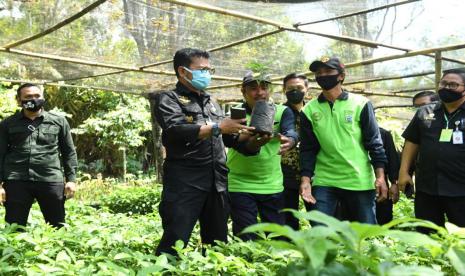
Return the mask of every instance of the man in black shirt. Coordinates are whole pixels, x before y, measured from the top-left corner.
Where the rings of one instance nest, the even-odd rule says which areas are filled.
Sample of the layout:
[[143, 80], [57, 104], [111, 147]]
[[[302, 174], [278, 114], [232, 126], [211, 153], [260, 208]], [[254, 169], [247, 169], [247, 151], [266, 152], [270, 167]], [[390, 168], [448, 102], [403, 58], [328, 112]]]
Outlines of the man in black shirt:
[[[300, 173], [300, 166], [299, 143], [297, 146], [293, 148], [286, 153], [282, 155], [281, 162], [281, 167], [283, 175], [284, 193], [284, 208], [299, 209], [299, 203]], [[284, 105], [288, 106], [294, 113], [294, 124], [296, 133], [299, 133], [300, 129], [300, 112], [304, 105], [304, 97], [308, 89], [308, 80], [306, 76], [302, 74], [292, 73], [286, 76], [283, 80], [283, 87], [287, 100]], [[299, 230], [299, 221], [291, 212], [285, 212], [285, 223], [295, 230]], [[304, 202], [306, 209], [310, 210], [311, 204]]]
[[176, 52], [173, 62], [178, 81], [174, 90], [152, 95], [154, 102], [154, 113], [157, 121], [162, 129], [162, 142], [166, 149], [166, 158], [164, 163], [163, 188], [162, 198], [159, 208], [164, 232], [157, 249], [156, 254], [167, 253], [175, 255], [176, 251], [172, 247], [177, 240], [182, 240], [186, 246], [196, 221], [200, 222], [202, 243], [211, 244], [216, 240], [227, 241], [227, 222], [229, 214], [229, 198], [227, 194], [227, 175], [226, 158], [224, 145], [230, 146], [245, 154], [252, 154], [257, 153], [261, 142], [253, 138], [242, 140], [246, 136], [236, 134], [241, 130], [249, 130], [254, 129], [241, 124], [244, 120], [234, 120], [224, 117], [220, 107], [204, 90], [209, 85], [213, 71], [209, 62], [209, 53], [198, 49], [185, 48]]
[[438, 92], [441, 102], [424, 106], [419, 109], [403, 134], [406, 141], [402, 156], [401, 166], [399, 178], [399, 187], [402, 191], [407, 184], [413, 184], [409, 169], [419, 153], [419, 158], [415, 174], [416, 180], [415, 214], [417, 218], [429, 220], [439, 225], [444, 226], [446, 214], [448, 221], [461, 227], [465, 227], [465, 146], [463, 142], [463, 131], [465, 127], [465, 69], [453, 69], [445, 71], [439, 84], [440, 88]]
[[22, 226], [26, 225], [29, 212], [34, 200], [38, 202], [46, 222], [55, 227], [61, 227], [65, 220], [65, 198], [71, 198], [74, 194], [77, 163], [76, 153], [72, 139], [69, 125], [64, 117], [43, 110], [44, 98], [43, 91], [35, 85], [27, 83], [19, 87], [17, 91], [17, 100], [22, 110], [0, 122], [0, 201], [5, 203], [5, 221], [9, 223], [16, 223]]
[[[433, 91], [421, 91], [413, 96], [412, 101], [414, 107], [416, 108], [439, 101], [439, 99], [438, 94]], [[409, 184], [407, 184], [405, 188], [404, 192], [407, 198], [412, 198], [415, 192], [414, 186]], [[410, 174], [412, 177], [415, 171], [415, 164], [413, 164], [410, 168]], [[418, 160], [418, 155], [417, 158]]]

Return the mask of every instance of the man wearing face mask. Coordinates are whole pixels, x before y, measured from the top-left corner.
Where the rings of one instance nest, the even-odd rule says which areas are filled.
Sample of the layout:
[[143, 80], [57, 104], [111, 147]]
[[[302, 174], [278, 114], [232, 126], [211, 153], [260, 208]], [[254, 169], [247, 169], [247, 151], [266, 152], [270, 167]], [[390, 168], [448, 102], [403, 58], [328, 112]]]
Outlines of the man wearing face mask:
[[347, 92], [342, 89], [342, 85], [345, 75], [344, 65], [336, 58], [325, 57], [320, 60], [314, 61], [310, 66], [310, 70], [315, 73], [316, 81], [323, 91], [317, 98], [310, 101], [303, 109], [301, 115], [301, 141], [300, 145], [301, 163], [301, 195], [305, 201], [314, 204], [315, 209], [331, 216], [335, 216], [338, 203], [344, 201], [352, 218], [358, 222], [376, 224], [375, 207], [375, 197], [379, 201], [386, 200], [388, 190], [385, 182], [384, 167], [387, 161], [379, 130], [371, 103], [364, 97]]
[[[441, 101], [436, 103], [423, 106], [419, 108], [414, 117], [404, 132], [405, 144], [402, 155], [401, 166], [399, 177], [399, 187], [402, 191], [407, 184], [414, 184], [408, 172], [418, 155], [415, 174], [416, 178], [415, 214], [417, 218], [428, 220], [444, 227], [446, 215], [448, 221], [460, 227], [465, 227], [465, 146], [463, 142], [463, 132], [465, 128], [465, 69], [452, 69], [444, 71], [439, 86], [438, 94]], [[429, 232], [425, 229], [418, 229], [423, 232]]]
[[227, 174], [225, 146], [229, 146], [246, 155], [256, 153], [257, 148], [242, 136], [237, 133], [241, 130], [250, 130], [254, 129], [240, 124], [245, 120], [234, 120], [224, 117], [220, 106], [205, 91], [210, 82], [213, 71], [210, 65], [208, 52], [197, 49], [187, 48], [176, 51], [173, 61], [174, 68], [178, 81], [174, 90], [149, 95], [154, 104], [153, 111], [156, 119], [162, 129], [162, 141], [166, 151], [166, 157], [163, 167], [163, 190], [159, 209], [164, 232], [155, 254], [168, 253], [176, 256], [176, 251], [172, 248], [177, 240], [182, 240], [186, 246], [196, 222], [200, 221], [200, 233], [203, 244], [213, 244], [215, 240], [227, 242], [227, 223], [230, 208], [227, 190]]
[[[281, 162], [281, 167], [283, 175], [284, 191], [284, 208], [288, 208], [298, 210], [299, 206], [300, 169], [300, 161], [298, 143], [297, 146], [288, 151], [287, 153], [282, 155]], [[293, 111], [295, 120], [294, 121], [294, 125], [297, 133], [299, 133], [300, 127], [300, 112], [304, 105], [304, 97], [308, 89], [308, 80], [306, 76], [302, 74], [292, 73], [283, 78], [283, 87], [287, 100], [284, 105]], [[299, 221], [289, 212], [285, 212], [285, 223], [297, 231], [299, 228]], [[310, 205], [304, 201], [307, 210], [310, 210]]]
[[70, 198], [74, 195], [77, 163], [76, 153], [72, 139], [69, 125], [65, 118], [43, 110], [44, 100], [43, 92], [37, 85], [27, 83], [20, 86], [17, 90], [17, 100], [22, 110], [7, 118], [0, 123], [0, 183], [4, 183], [2, 188], [0, 184], [0, 201], [5, 205], [5, 222], [10, 223], [15, 223], [22, 226], [26, 225], [29, 212], [34, 200], [37, 200], [46, 222], [55, 227], [61, 227], [65, 220], [65, 198]]

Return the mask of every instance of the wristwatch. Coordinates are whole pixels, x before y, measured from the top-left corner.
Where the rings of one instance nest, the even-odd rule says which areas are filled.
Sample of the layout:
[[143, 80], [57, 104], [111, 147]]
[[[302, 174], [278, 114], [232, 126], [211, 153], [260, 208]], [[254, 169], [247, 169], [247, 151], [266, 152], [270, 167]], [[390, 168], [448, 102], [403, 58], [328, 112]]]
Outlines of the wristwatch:
[[221, 130], [218, 124], [217, 123], [213, 123], [212, 126], [212, 135], [216, 137], [219, 137], [221, 134]]

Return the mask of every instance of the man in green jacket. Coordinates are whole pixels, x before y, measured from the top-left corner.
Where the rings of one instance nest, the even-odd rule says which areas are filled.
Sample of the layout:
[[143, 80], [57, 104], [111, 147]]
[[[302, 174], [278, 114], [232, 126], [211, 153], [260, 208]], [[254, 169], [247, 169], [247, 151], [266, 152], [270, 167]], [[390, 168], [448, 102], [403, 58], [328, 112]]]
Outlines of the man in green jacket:
[[46, 222], [55, 227], [61, 227], [65, 220], [65, 212], [64, 203], [66, 198], [70, 198], [74, 195], [77, 163], [76, 153], [72, 139], [69, 125], [65, 118], [43, 110], [44, 98], [43, 92], [38, 86], [27, 83], [19, 87], [17, 91], [17, 101], [22, 110], [7, 118], [0, 123], [0, 200], [6, 207], [5, 221], [10, 224], [15, 223], [22, 226], [26, 225], [29, 212], [34, 200], [38, 202]]
[[317, 98], [311, 100], [304, 108], [301, 115], [301, 141], [300, 145], [301, 157], [301, 195], [305, 201], [314, 204], [315, 209], [335, 217], [336, 208], [339, 202], [343, 201], [347, 202], [348, 212], [354, 220], [365, 223], [376, 224], [375, 207], [375, 196], [380, 201], [387, 199], [387, 187], [385, 182], [384, 169], [387, 160], [381, 139], [379, 130], [371, 103], [364, 97], [347, 92], [342, 89], [342, 85], [345, 75], [344, 65], [336, 58], [325, 58], [315, 61], [310, 66], [310, 70], [315, 73], [315, 79], [323, 91]]

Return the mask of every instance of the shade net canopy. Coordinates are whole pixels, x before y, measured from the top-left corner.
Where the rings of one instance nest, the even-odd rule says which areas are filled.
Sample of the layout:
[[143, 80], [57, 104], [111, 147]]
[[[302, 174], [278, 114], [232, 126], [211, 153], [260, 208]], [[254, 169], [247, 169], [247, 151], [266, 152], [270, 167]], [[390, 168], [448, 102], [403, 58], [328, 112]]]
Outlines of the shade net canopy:
[[[312, 94], [317, 94], [319, 90], [308, 67], [311, 62], [324, 56], [338, 56], [347, 65], [345, 85], [350, 91], [370, 95], [378, 102], [406, 103], [414, 93], [424, 89], [434, 89], [436, 84], [435, 71], [465, 66], [465, 24], [462, 17], [465, 3], [459, 0], [392, 1], [368, 0], [294, 1], [261, 1], [213, 0], [195, 1], [125, 0], [91, 1], [77, 0], [45, 1], [0, 1], [0, 81], [29, 81], [57, 85], [70, 85], [138, 94], [168, 89], [174, 86], [177, 81], [171, 60], [177, 48], [192, 47], [210, 50], [210, 61], [216, 70], [209, 92], [219, 100], [230, 101], [241, 99], [240, 82], [246, 70], [264, 71], [272, 75], [276, 100], [283, 99], [281, 83], [286, 73], [297, 72], [308, 74]], [[420, 49], [427, 52], [416, 54]]]

